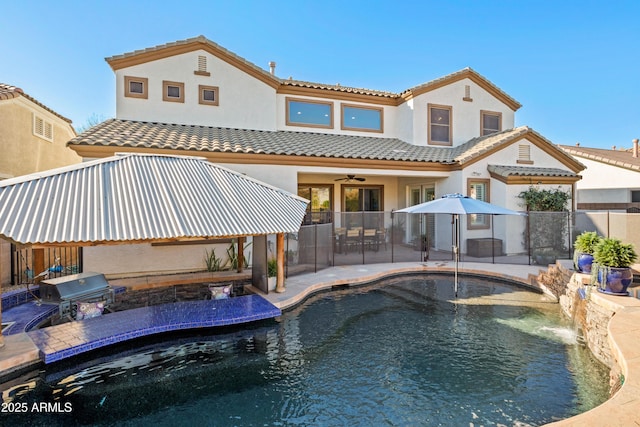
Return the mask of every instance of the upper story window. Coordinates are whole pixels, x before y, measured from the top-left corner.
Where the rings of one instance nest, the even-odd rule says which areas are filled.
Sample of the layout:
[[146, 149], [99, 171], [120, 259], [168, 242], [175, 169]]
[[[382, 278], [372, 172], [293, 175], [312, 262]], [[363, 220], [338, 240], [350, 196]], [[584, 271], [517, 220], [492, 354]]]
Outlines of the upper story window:
[[53, 142], [53, 123], [50, 122], [39, 116], [35, 114], [33, 116], [33, 134], [39, 137], [47, 140]]
[[293, 126], [301, 126], [325, 128], [333, 128], [333, 103], [329, 102], [315, 101], [306, 100], [291, 98], [286, 98], [286, 125]]
[[148, 98], [148, 79], [139, 77], [125, 76], [125, 97], [141, 98], [146, 99]]
[[498, 132], [502, 130], [502, 114], [497, 112], [481, 111], [481, 136], [490, 135], [490, 134]]
[[428, 130], [428, 143], [436, 145], [452, 145], [452, 106], [447, 106], [428, 104], [428, 117], [429, 121]]
[[184, 103], [184, 83], [167, 81], [163, 81], [163, 101]]
[[205, 105], [219, 106], [219, 88], [214, 86], [199, 85], [199, 103]]
[[383, 132], [383, 109], [381, 108], [356, 106], [357, 105], [341, 104], [341, 129], [346, 130], [366, 131], [375, 132]]

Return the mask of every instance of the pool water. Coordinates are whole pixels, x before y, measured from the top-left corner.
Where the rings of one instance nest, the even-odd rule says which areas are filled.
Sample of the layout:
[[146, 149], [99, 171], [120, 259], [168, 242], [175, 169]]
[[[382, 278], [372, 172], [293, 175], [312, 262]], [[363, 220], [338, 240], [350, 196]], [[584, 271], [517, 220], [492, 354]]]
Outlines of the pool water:
[[573, 330], [561, 316], [559, 306], [543, 296], [509, 285], [470, 278], [461, 279], [458, 298], [454, 304], [451, 279], [438, 276], [424, 276], [389, 280], [369, 286], [317, 295], [296, 309], [283, 314], [281, 319], [223, 333], [201, 334], [144, 346], [80, 363], [52, 366], [0, 386], [3, 404], [26, 405], [56, 402], [69, 412], [50, 413], [0, 414], [12, 425], [116, 425], [120, 426], [179, 425], [245, 426], [326, 425], [370, 426], [375, 425], [473, 426], [508, 425], [540, 425], [581, 413], [603, 402], [608, 396], [608, 370], [593, 359], [589, 350], [577, 344]]

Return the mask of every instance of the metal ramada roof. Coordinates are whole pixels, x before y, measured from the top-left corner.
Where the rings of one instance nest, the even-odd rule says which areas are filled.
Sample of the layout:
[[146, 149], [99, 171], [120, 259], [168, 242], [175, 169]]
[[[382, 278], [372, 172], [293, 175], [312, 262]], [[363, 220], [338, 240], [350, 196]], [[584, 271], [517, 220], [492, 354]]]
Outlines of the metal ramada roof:
[[201, 158], [142, 154], [125, 154], [0, 182], [0, 236], [20, 244], [47, 245], [64, 243], [97, 244], [179, 240], [297, 232], [304, 216], [307, 204], [306, 200], [277, 188], [211, 163]]

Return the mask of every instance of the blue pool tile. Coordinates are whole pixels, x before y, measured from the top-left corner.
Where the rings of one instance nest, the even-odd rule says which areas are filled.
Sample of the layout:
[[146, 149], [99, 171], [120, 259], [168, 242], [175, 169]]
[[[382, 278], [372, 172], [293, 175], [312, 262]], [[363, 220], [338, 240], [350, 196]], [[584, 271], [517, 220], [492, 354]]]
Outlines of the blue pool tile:
[[28, 333], [40, 351], [45, 363], [50, 363], [97, 348], [146, 335], [176, 330], [230, 325], [276, 317], [281, 315], [281, 311], [259, 295], [248, 295], [224, 300], [188, 301], [134, 309], [120, 312], [112, 313], [96, 318], [62, 324], [48, 328], [32, 331]]

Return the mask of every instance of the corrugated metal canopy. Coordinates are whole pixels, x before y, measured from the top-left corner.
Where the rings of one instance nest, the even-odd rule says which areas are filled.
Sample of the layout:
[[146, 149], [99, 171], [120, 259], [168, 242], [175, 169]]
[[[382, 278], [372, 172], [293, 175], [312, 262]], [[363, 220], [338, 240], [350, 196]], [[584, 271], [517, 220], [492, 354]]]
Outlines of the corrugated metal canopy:
[[69, 243], [92, 245], [99, 244], [181, 240], [297, 232], [304, 217], [308, 201], [285, 191], [211, 163], [200, 157], [124, 154], [99, 160], [7, 180], [0, 182], [0, 236], [15, 243], [37, 245], [51, 245]]

